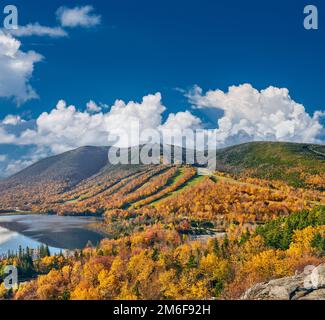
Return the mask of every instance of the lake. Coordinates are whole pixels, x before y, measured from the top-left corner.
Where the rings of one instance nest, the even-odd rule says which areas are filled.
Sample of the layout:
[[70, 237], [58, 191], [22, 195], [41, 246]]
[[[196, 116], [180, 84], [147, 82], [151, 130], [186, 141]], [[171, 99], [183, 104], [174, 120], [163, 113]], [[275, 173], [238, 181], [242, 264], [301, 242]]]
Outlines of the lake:
[[0, 255], [6, 254], [8, 250], [13, 251], [17, 251], [19, 247], [25, 248], [27, 247], [36, 249], [42, 244], [48, 245], [52, 255], [66, 249], [71, 250], [84, 248], [90, 242], [94, 245], [98, 244], [100, 240], [104, 238], [103, 235], [91, 229], [90, 225], [101, 220], [101, 218], [91, 217], [73, 217], [49, 215], [25, 214], [27, 215], [0, 215]]

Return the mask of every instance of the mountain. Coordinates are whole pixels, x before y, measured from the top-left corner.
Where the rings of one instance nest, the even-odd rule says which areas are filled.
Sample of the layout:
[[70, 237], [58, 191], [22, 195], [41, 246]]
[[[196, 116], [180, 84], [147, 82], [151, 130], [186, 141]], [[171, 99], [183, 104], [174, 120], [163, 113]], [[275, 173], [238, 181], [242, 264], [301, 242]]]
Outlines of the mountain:
[[108, 148], [102, 147], [94, 147], [86, 146], [88, 147], [79, 148], [75, 150], [69, 151], [62, 154], [44, 159], [36, 163], [7, 179], [6, 182], [15, 184], [30, 181], [41, 181], [45, 180], [50, 181], [69, 181], [70, 184], [74, 184], [95, 174], [103, 168], [107, 163], [107, 156]]
[[[253, 176], [261, 178], [285, 180], [292, 184], [301, 185], [302, 183], [298, 173], [303, 170], [306, 173], [320, 173], [325, 171], [325, 146], [319, 145], [273, 142], [251, 142], [222, 149], [212, 152], [213, 159], [210, 158], [211, 162], [215, 161], [217, 170], [227, 172], [233, 174], [239, 174], [248, 173]], [[123, 167], [127, 170], [130, 166], [113, 165], [108, 162], [108, 147], [98, 147], [86, 146], [55, 156], [44, 159], [27, 168], [7, 179], [0, 181], [0, 191], [2, 186], [7, 186], [27, 183], [38, 181], [66, 181], [70, 185], [74, 185], [81, 181], [99, 173], [108, 172]], [[175, 147], [170, 151], [170, 146], [160, 146], [160, 156], [165, 155], [167, 159], [174, 159], [175, 152], [182, 154], [183, 164], [187, 150], [183, 148]], [[198, 162], [202, 163], [203, 152], [198, 152], [194, 166]], [[129, 158], [132, 159], [136, 153], [132, 148], [128, 149]], [[142, 150], [143, 146], [139, 149]]]
[[285, 181], [291, 185], [297, 187], [302, 187], [306, 186], [306, 180], [309, 175], [324, 174], [325, 170], [325, 146], [320, 145], [277, 142], [253, 142], [225, 148], [216, 152], [216, 166], [217, 170], [223, 171], [234, 174], [253, 176], [254, 177], [273, 180], [280, 180]]
[[[147, 196], [153, 201], [159, 199], [157, 195], [166, 196], [172, 190], [176, 191], [193, 180], [197, 181], [195, 170], [203, 160], [203, 152], [198, 152], [191, 166], [185, 166], [185, 154], [192, 154], [191, 150], [177, 147], [160, 146], [156, 164], [120, 164], [116, 165], [109, 163], [108, 158], [109, 147], [96, 147], [86, 146], [55, 156], [44, 159], [38, 162], [7, 179], [0, 181], [0, 210], [5, 210], [17, 208], [27, 210], [48, 210], [55, 206], [60, 206], [63, 213], [67, 210], [75, 211], [79, 208], [86, 207], [96, 211], [103, 207], [100, 203], [114, 195], [125, 200], [123, 205], [115, 201], [113, 207], [126, 207], [134, 203], [138, 205], [141, 199], [129, 203], [127, 195], [139, 189], [143, 190], [148, 187]], [[324, 190], [325, 154], [325, 146], [305, 144], [261, 142], [252, 142], [210, 152], [210, 164], [214, 161], [216, 166], [210, 168], [207, 174], [217, 171], [225, 172], [236, 178], [246, 178], [250, 177], [261, 178], [268, 180], [282, 180], [292, 186]], [[144, 146], [133, 148], [118, 150], [127, 153], [129, 158], [134, 160], [139, 152], [145, 151]], [[181, 155], [181, 159], [176, 158], [176, 154]]]
[[[217, 170], [238, 174], [250, 170], [252, 174], [262, 178], [286, 180], [294, 180], [295, 170], [291, 176], [284, 172], [290, 169], [294, 168], [308, 172], [319, 173], [325, 170], [325, 146], [319, 145], [290, 143], [274, 142], [252, 142], [221, 149], [212, 153], [213, 160], [210, 155], [211, 162], [215, 161]], [[86, 146], [51, 157], [42, 160], [25, 169], [4, 181], [9, 182], [21, 182], [33, 180], [64, 180], [74, 184], [79, 182], [101, 172], [114, 169], [116, 166], [108, 163], [108, 147], [96, 147]], [[185, 155], [188, 150], [178, 147], [160, 146], [160, 156], [165, 155], [167, 159], [173, 160], [176, 152], [182, 155], [182, 162], [185, 163]], [[195, 165], [202, 162], [203, 152], [198, 152], [194, 164]], [[128, 148], [129, 160], [136, 156], [135, 148]]]
[[274, 165], [284, 165], [291, 166], [300, 164], [309, 165], [314, 165], [313, 161], [317, 161], [325, 160], [325, 146], [321, 145], [304, 144], [281, 142], [251, 142], [222, 149], [217, 151], [217, 161], [232, 166], [247, 168], [256, 167], [263, 165], [269, 166]]
[[[0, 181], [0, 190], [2, 185], [14, 185], [34, 182], [65, 181], [70, 185], [74, 185], [85, 179], [89, 178], [94, 175], [108, 173], [115, 170], [120, 169], [128, 170], [137, 166], [132, 164], [116, 165], [109, 163], [108, 158], [109, 149], [116, 153], [118, 149], [103, 147], [86, 146], [41, 160], [14, 175], [7, 179]], [[160, 151], [159, 158], [164, 154], [167, 159], [173, 159], [176, 152], [181, 155], [184, 163], [185, 159], [186, 149], [177, 147], [164, 146], [160, 146]], [[121, 149], [121, 152], [127, 152], [130, 163], [137, 163], [137, 147]], [[144, 146], [139, 147], [140, 152], [143, 150]], [[147, 145], [148, 148], [156, 146], [154, 145]], [[160, 159], [156, 160], [159, 164]], [[139, 166], [144, 165], [140, 162]]]
[[[139, 151], [145, 151], [144, 146], [137, 148], [120, 149], [105, 147], [95, 147], [89, 146], [83, 147], [44, 159], [38, 162], [7, 179], [0, 181], [0, 210], [11, 210], [16, 209], [25, 210], [38, 209], [42, 206], [45, 206], [47, 210], [51, 208], [53, 203], [66, 203], [65, 197], [69, 200], [70, 198], [79, 197], [83, 190], [88, 190], [94, 194], [88, 198], [96, 198], [97, 194], [103, 193], [112, 186], [119, 183], [124, 184], [136, 181], [145, 181], [162, 173], [170, 167], [160, 164], [163, 153], [167, 158], [174, 159], [175, 151], [183, 156], [187, 151], [181, 148], [171, 148], [167, 146], [158, 146], [157, 160], [155, 165], [141, 163], [137, 164], [136, 158]], [[126, 153], [132, 164], [113, 164], [108, 161], [108, 151], [115, 153]]]

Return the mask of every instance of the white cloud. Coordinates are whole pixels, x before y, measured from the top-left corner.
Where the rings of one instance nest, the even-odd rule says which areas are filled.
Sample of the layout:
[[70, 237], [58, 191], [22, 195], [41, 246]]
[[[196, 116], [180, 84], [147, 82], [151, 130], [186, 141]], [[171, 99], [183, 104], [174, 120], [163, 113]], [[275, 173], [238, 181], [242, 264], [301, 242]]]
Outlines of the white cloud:
[[0, 126], [0, 144], [8, 144], [15, 143], [16, 141], [16, 136], [13, 134], [9, 134], [5, 129]]
[[[108, 112], [93, 113], [88, 110], [84, 111], [79, 111], [74, 105], [69, 105], [63, 100], [59, 101], [55, 109], [48, 113], [46, 112], [40, 115], [36, 121], [36, 128], [24, 130], [20, 135], [15, 138], [15, 144], [24, 145], [36, 145], [49, 148], [53, 154], [59, 153], [82, 146], [89, 145], [98, 145], [105, 146], [109, 144], [109, 136], [117, 134], [122, 130], [129, 133], [131, 137], [136, 135], [137, 128], [133, 128], [131, 124], [134, 120], [138, 121], [140, 133], [147, 129], [165, 129], [175, 127], [185, 129], [199, 124], [200, 120], [191, 115], [188, 111], [169, 115], [168, 120], [162, 124], [162, 113], [166, 110], [161, 101], [161, 93], [156, 93], [158, 94], [145, 96], [140, 103], [131, 101], [127, 103], [121, 100], [117, 100]], [[119, 146], [128, 146], [128, 142], [121, 140]]]
[[[12, 173], [50, 154], [56, 154], [83, 146], [90, 145], [105, 146], [109, 144], [109, 136], [120, 133], [121, 129], [127, 132], [132, 138], [139, 132], [131, 125], [136, 119], [138, 123], [140, 133], [152, 129], [164, 134], [174, 130], [180, 132], [184, 130], [202, 128], [202, 121], [188, 111], [169, 114], [166, 121], [161, 120], [166, 108], [162, 103], [161, 93], [156, 94], [144, 96], [141, 102], [131, 101], [127, 103], [118, 99], [110, 109], [105, 105], [98, 105], [91, 100], [87, 105], [87, 109], [83, 111], [78, 110], [75, 106], [69, 105], [63, 100], [59, 101], [56, 107], [49, 112], [42, 113], [36, 120], [33, 128], [26, 129], [24, 120], [17, 116], [9, 115], [0, 122], [0, 144], [4, 143], [20, 145], [36, 145], [38, 149], [22, 159], [11, 161], [8, 165], [8, 173]], [[272, 87], [259, 91], [247, 84], [246, 85], [230, 87], [228, 92], [217, 90], [205, 93], [197, 86], [188, 96], [192, 104], [198, 108], [216, 108], [221, 110], [225, 113], [218, 121], [219, 127], [212, 132], [205, 132], [214, 138], [214, 132], [219, 147], [250, 141], [260, 141], [264, 140], [321, 143], [320, 136], [324, 129], [320, 122], [320, 118], [324, 116], [324, 112], [318, 111], [312, 116], [308, 115], [303, 106], [292, 100], [287, 89], [280, 89]], [[123, 147], [128, 146], [126, 141], [122, 140], [119, 145]], [[18, 127], [22, 130], [12, 130]]]
[[60, 7], [57, 11], [57, 17], [63, 27], [90, 27], [95, 26], [100, 24], [101, 20], [101, 15], [94, 14], [94, 10], [93, 6], [88, 5], [86, 6], [70, 8], [64, 7]]
[[30, 160], [13, 160], [6, 166], [5, 171], [5, 176], [10, 176], [20, 171], [33, 164], [36, 161]]
[[8, 156], [4, 155], [0, 154], [0, 162], [2, 162], [6, 161], [7, 157]]
[[66, 151], [82, 145], [97, 144], [102, 145], [107, 137], [104, 126], [102, 114], [91, 115], [86, 112], [80, 112], [73, 106], [69, 106], [63, 101], [59, 101], [56, 108], [49, 113], [44, 113], [40, 115], [36, 121], [36, 128], [33, 130], [29, 129], [23, 132], [17, 139], [17, 144], [33, 144], [41, 146], [49, 146], [54, 154]]
[[91, 113], [97, 113], [102, 111], [102, 107], [96, 104], [94, 101], [90, 100], [87, 104], [86, 107], [87, 105], [87, 111]]
[[126, 103], [118, 99], [108, 113], [98, 113], [94, 114], [87, 111], [82, 112], [77, 110], [73, 105], [68, 106], [64, 100], [59, 101], [55, 109], [48, 113], [44, 113], [40, 115], [36, 122], [38, 127], [34, 130], [26, 130], [18, 139], [18, 143], [42, 145], [49, 146], [53, 153], [57, 153], [72, 149], [80, 146], [91, 145], [108, 145], [108, 141], [109, 134], [113, 134], [122, 129], [129, 131], [131, 119], [138, 119], [142, 130], [149, 128], [157, 128], [161, 122], [161, 114], [166, 108], [161, 104], [161, 94], [145, 96], [141, 103], [132, 102]]
[[265, 140], [318, 143], [322, 141], [318, 138], [324, 129], [318, 119], [322, 116], [322, 112], [317, 112], [312, 116], [309, 115], [302, 104], [297, 103], [290, 97], [288, 89], [272, 87], [259, 91], [255, 89], [249, 84], [230, 87], [228, 92], [224, 92], [220, 90], [213, 90], [203, 93], [202, 89], [197, 87], [188, 95], [190, 102], [198, 108], [214, 108], [222, 110], [225, 114], [218, 120], [217, 137], [220, 146], [239, 143], [249, 141], [261, 141]]
[[[12, 175], [22, 170], [40, 160], [45, 158], [50, 155], [49, 154], [46, 149], [42, 147], [37, 147], [39, 148], [32, 148], [27, 151], [26, 152], [20, 159], [15, 159], [8, 157], [10, 156], [5, 155], [3, 161], [0, 165], [1, 166], [0, 177], [7, 177]], [[0, 156], [0, 162], [1, 162], [1, 154]]]
[[26, 121], [24, 120], [19, 116], [15, 115], [8, 115], [3, 119], [2, 124], [5, 125], [14, 125], [14, 126], [20, 123], [24, 123]]
[[39, 36], [47, 36], [55, 38], [62, 37], [66, 37], [69, 35], [68, 34], [65, 30], [60, 27], [53, 27], [43, 26], [38, 23], [32, 23], [25, 26], [19, 26], [18, 29], [10, 30], [10, 33], [14, 36], [18, 37]]
[[184, 148], [184, 141], [186, 141], [186, 146], [191, 149], [201, 149], [197, 144], [195, 145], [195, 130], [201, 128], [202, 124], [201, 120], [195, 116], [188, 111], [184, 111], [186, 112], [171, 113], [163, 124], [159, 126], [159, 130], [163, 138], [163, 143], [169, 145], [176, 145]]
[[[21, 50], [21, 42], [13, 37], [43, 36], [47, 36], [55, 38], [60, 37], [67, 37], [68, 33], [60, 26], [54, 27], [43, 26], [37, 22], [21, 26], [16, 30], [0, 30], [0, 98], [14, 98], [18, 105], [34, 98], [38, 98], [37, 94], [31, 85], [30, 80], [34, 71], [35, 64], [44, 58], [34, 51], [25, 52]], [[94, 14], [94, 8], [91, 6], [84, 6], [82, 7], [76, 7], [71, 9], [66, 7], [60, 7], [56, 13], [59, 20], [63, 27], [75, 27], [79, 26], [88, 27], [94, 26], [99, 24], [102, 16]]]
[[163, 130], [184, 130], [190, 128], [197, 129], [195, 128], [200, 128], [201, 124], [201, 120], [193, 115], [188, 111], [184, 111], [186, 112], [179, 112], [176, 114], [169, 114], [169, 115], [166, 121], [160, 128]]
[[34, 65], [38, 62], [42, 60], [42, 56], [39, 54], [33, 51], [24, 52], [20, 50], [21, 42], [14, 38], [8, 34], [4, 34], [0, 29], [0, 97], [13, 98], [19, 103], [21, 103], [38, 96], [29, 82], [34, 70]]

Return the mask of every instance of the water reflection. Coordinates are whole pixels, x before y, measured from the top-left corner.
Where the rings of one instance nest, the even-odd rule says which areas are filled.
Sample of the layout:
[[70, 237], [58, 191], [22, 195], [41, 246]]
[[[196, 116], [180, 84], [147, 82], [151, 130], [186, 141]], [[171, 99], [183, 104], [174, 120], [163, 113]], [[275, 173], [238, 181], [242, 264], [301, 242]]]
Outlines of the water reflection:
[[[13, 253], [17, 252], [20, 246], [24, 248], [28, 247], [33, 249], [37, 249], [42, 243], [22, 235], [16, 232], [14, 232], [2, 227], [0, 227], [0, 255], [8, 254], [9, 250], [12, 254]], [[60, 252], [63, 248], [61, 248], [49, 247], [51, 254], [55, 254]]]
[[0, 254], [5, 254], [9, 251], [17, 251], [20, 246], [24, 248], [27, 246], [34, 249], [38, 248], [41, 244], [45, 244], [49, 246], [51, 253], [58, 253], [62, 250], [67, 249], [78, 249], [83, 248], [90, 242], [95, 245], [104, 237], [100, 234], [90, 229], [89, 225], [99, 220], [99, 218], [78, 217], [65, 217], [41, 215], [8, 215], [6, 216], [0, 216]]

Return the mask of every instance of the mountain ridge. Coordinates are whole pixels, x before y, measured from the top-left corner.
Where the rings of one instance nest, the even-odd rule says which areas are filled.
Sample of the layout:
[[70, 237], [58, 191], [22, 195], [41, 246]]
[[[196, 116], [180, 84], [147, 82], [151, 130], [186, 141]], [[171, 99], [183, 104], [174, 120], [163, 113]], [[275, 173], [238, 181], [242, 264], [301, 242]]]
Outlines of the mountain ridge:
[[[187, 184], [197, 176], [202, 174], [199, 169], [203, 154], [199, 152], [193, 164], [188, 165], [182, 161], [173, 164], [162, 162], [161, 155], [165, 150], [170, 160], [175, 160], [175, 152], [181, 154], [183, 159], [188, 150], [184, 149], [165, 148], [161, 145], [159, 163], [153, 164], [122, 164], [114, 165], [108, 162], [108, 153], [109, 147], [100, 147], [86, 146], [41, 160], [16, 174], [0, 182], [0, 210], [5, 210], [17, 208], [21, 210], [48, 210], [55, 206], [65, 206], [75, 210], [77, 205], [87, 203], [92, 208], [98, 208], [98, 202], [102, 202], [101, 195], [106, 197], [117, 196], [116, 192], [122, 189], [128, 192], [152, 184], [154, 179], [161, 188], [166, 188], [170, 181], [174, 181], [173, 190]], [[259, 178], [269, 181], [278, 180], [296, 188], [305, 188], [323, 191], [325, 187], [325, 159], [323, 155], [325, 147], [321, 145], [272, 142], [251, 142], [210, 152], [209, 164], [215, 161], [216, 167], [210, 167], [207, 174], [212, 174], [217, 171], [236, 179]], [[133, 149], [129, 148], [127, 150], [131, 159]], [[154, 189], [150, 189], [148, 196], [154, 194]], [[135, 186], [129, 190], [127, 188], [128, 184]], [[71, 205], [80, 200], [75, 206]]]
[[[278, 166], [282, 164], [297, 164], [300, 156], [304, 158], [305, 162], [309, 160], [321, 162], [325, 160], [325, 146], [323, 145], [301, 143], [279, 142], [250, 142], [215, 150], [216, 169], [232, 173], [240, 172], [241, 169], [254, 168], [262, 166]], [[66, 176], [71, 179], [75, 183], [80, 181], [100, 172], [102, 170], [113, 165], [109, 163], [107, 155], [110, 147], [83, 146], [73, 150], [45, 158], [39, 161], [9, 177], [0, 181], [0, 183], [16, 180], [46, 176], [56, 180]], [[288, 149], [292, 155], [284, 157], [284, 150], [287, 154]], [[67, 172], [69, 168], [73, 169], [71, 173]], [[182, 148], [183, 154], [188, 149]], [[202, 152], [197, 152], [202, 157]], [[172, 153], [169, 157], [174, 158]], [[165, 146], [161, 146], [161, 155], [163, 147]], [[128, 148], [129, 152], [132, 148]]]

